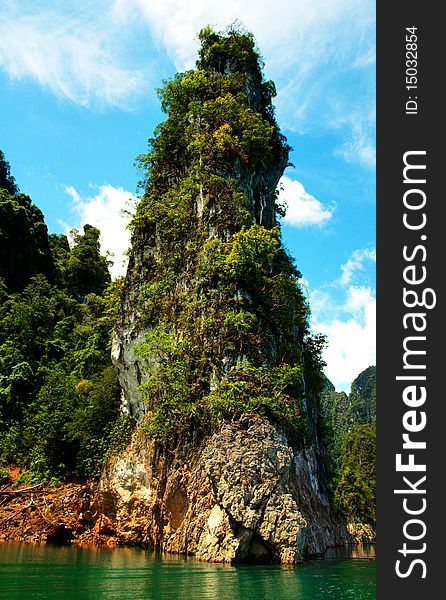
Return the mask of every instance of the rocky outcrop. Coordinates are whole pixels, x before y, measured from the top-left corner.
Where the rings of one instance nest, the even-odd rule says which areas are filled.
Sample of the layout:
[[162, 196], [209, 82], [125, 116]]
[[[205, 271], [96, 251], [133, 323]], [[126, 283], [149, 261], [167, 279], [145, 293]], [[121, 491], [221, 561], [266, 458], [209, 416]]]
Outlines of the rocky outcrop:
[[351, 540], [352, 543], [363, 544], [376, 544], [376, 528], [370, 524], [354, 522], [347, 523], [347, 529], [352, 539]]
[[318, 431], [319, 345], [309, 338], [308, 307], [298, 280], [302, 276], [282, 246], [276, 219], [277, 184], [288, 162], [289, 148], [277, 125], [271, 100], [275, 93], [273, 84], [264, 80], [252, 35], [233, 31], [224, 36], [208, 29], [201, 31], [198, 70], [181, 74], [166, 84], [160, 97], [167, 117], [151, 141], [151, 152], [141, 159], [147, 178], [145, 191], [132, 222], [132, 245], [111, 352], [123, 390], [123, 409], [138, 425], [129, 447], [108, 462], [100, 484], [96, 510], [122, 543], [141, 543], [162, 551], [188, 553], [204, 560], [223, 562], [256, 561], [294, 563], [347, 539], [332, 516], [326, 493]]
[[170, 454], [158, 454], [154, 445], [139, 431], [124, 453], [110, 460], [100, 485], [97, 509], [112, 521], [120, 543], [140, 543], [161, 551], [191, 554], [202, 560], [217, 562], [276, 562], [291, 564], [310, 556], [323, 554], [327, 547], [342, 543], [346, 538], [346, 532], [334, 522], [326, 496], [319, 488], [316, 457], [310, 449], [296, 451], [284, 431], [258, 415], [250, 414], [235, 422], [222, 423], [221, 428], [196, 446], [178, 448]]

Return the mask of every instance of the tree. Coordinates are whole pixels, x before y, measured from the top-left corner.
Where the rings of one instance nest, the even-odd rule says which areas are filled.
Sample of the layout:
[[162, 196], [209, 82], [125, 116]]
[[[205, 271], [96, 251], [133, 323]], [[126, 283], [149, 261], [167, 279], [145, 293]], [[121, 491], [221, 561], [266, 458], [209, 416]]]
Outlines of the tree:
[[25, 288], [31, 277], [41, 273], [45, 275], [48, 279], [52, 279], [54, 272], [54, 264], [48, 240], [47, 228], [45, 224], [43, 215], [39, 208], [34, 205], [29, 197], [23, 194], [12, 195], [4, 189], [0, 191], [0, 277], [3, 278], [10, 292], [21, 291]]
[[96, 228], [87, 224], [83, 229], [83, 235], [75, 232], [74, 237], [74, 245], [69, 255], [66, 267], [66, 274], [67, 284], [71, 293], [79, 300], [83, 299], [90, 293], [102, 294], [111, 280], [108, 268], [108, 259], [100, 254], [100, 242], [99, 244], [100, 231]]
[[31, 469], [33, 476], [43, 479], [98, 475], [105, 454], [111, 442], [114, 425], [118, 418], [119, 400], [116, 369], [110, 364], [110, 337], [115, 315], [119, 282], [110, 283], [107, 259], [100, 254], [99, 230], [88, 225], [84, 226], [84, 234], [76, 234], [71, 250], [66, 235], [48, 235], [43, 215], [27, 195], [17, 194], [8, 167], [3, 166], [4, 178], [9, 187], [0, 191], [0, 300], [2, 304], [0, 319], [0, 460], [17, 462]]
[[10, 165], [6, 160], [3, 152], [0, 149], [0, 189], [6, 190], [11, 195], [19, 193], [19, 189], [15, 182], [14, 178], [10, 172]]
[[345, 437], [342, 468], [339, 482], [334, 497], [335, 506], [351, 520], [374, 523], [376, 518], [375, 508], [376, 504], [376, 431], [374, 426], [364, 424], [362, 425], [355, 425]]
[[345, 439], [349, 432], [358, 425], [369, 425], [375, 427], [376, 423], [376, 366], [370, 366], [358, 375], [352, 383], [350, 395], [343, 392], [336, 392], [334, 387], [329, 380], [325, 378], [324, 388], [321, 395], [320, 427], [322, 443], [323, 443], [326, 468], [329, 478], [330, 486], [334, 493], [339, 482], [343, 461], [343, 450], [345, 443]]
[[351, 423], [367, 423], [371, 424], [376, 422], [376, 366], [371, 366], [366, 369], [353, 381], [349, 398], [350, 403]]

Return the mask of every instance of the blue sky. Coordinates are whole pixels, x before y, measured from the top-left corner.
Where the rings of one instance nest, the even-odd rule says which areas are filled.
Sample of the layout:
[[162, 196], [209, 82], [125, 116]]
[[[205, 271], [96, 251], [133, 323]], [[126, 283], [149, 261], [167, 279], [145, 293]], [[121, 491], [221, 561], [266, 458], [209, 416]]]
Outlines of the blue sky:
[[163, 80], [194, 65], [198, 43], [195, 34], [208, 23], [221, 30], [236, 19], [253, 32], [265, 63], [265, 77], [275, 81], [278, 95], [275, 100], [277, 121], [293, 149], [291, 160], [296, 167], [287, 169], [280, 186], [289, 210], [282, 226], [284, 243], [295, 258], [311, 302], [313, 330], [328, 335], [329, 345], [325, 352], [326, 372], [338, 389], [348, 390], [352, 379], [375, 360], [375, 4], [370, 0], [248, 0], [244, 1], [166, 0], [102, 0], [90, 1], [4, 0], [0, 12], [0, 143], [19, 186], [43, 210], [50, 232], [62, 232], [89, 222], [103, 231], [103, 247], [114, 254], [114, 274], [122, 270], [121, 256], [128, 242], [122, 209], [131, 210], [139, 177], [134, 164], [135, 157], [147, 150], [147, 140], [162, 117], [155, 91]]

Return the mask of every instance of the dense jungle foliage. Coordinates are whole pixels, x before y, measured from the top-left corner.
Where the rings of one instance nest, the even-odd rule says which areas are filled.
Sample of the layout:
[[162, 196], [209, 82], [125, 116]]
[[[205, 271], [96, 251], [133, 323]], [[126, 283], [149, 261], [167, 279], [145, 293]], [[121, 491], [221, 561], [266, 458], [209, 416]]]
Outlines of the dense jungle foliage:
[[53, 480], [72, 476], [85, 477], [98, 474], [115, 429], [123, 425], [118, 418], [119, 391], [116, 371], [110, 360], [110, 335], [118, 298], [119, 281], [111, 283], [107, 259], [100, 254], [99, 230], [86, 224], [82, 233], [75, 233], [71, 248], [65, 235], [48, 235], [43, 215], [27, 195], [20, 194], [9, 167], [2, 152], [0, 158], [0, 403], [0, 461], [16, 463], [28, 468], [30, 478]]
[[322, 439], [324, 450], [326, 469], [335, 507], [350, 519], [374, 524], [376, 517], [375, 507], [376, 500], [376, 367], [372, 366], [364, 371], [353, 381], [349, 396], [343, 392], [337, 392], [327, 379], [322, 396], [321, 409]]
[[204, 434], [222, 419], [234, 419], [247, 412], [257, 412], [285, 426], [301, 445], [314, 443], [317, 425], [322, 436], [332, 493], [337, 508], [352, 518], [374, 520], [374, 402], [364, 401], [374, 387], [369, 378], [355, 382], [349, 397], [323, 384], [321, 352], [324, 340], [309, 333], [309, 307], [300, 286], [300, 273], [282, 245], [278, 216], [284, 212], [277, 202], [277, 184], [288, 162], [289, 147], [276, 122], [273, 108], [274, 84], [263, 79], [262, 64], [251, 34], [231, 29], [224, 35], [207, 28], [199, 34], [201, 44], [196, 69], [178, 74], [158, 91], [165, 117], [149, 141], [149, 151], [137, 159], [142, 173], [141, 198], [132, 221], [132, 246], [126, 280], [110, 282], [107, 259], [100, 254], [99, 230], [86, 224], [69, 245], [66, 235], [49, 235], [41, 211], [19, 189], [2, 152], [0, 157], [0, 463], [16, 462], [28, 468], [31, 477], [50, 480], [99, 475], [107, 451], [126, 437], [131, 423], [119, 414], [119, 389], [116, 370], [110, 362], [110, 339], [112, 327], [123, 328], [136, 314], [141, 330], [149, 332], [135, 351], [147, 410], [143, 426], [148, 436], [162, 446], [172, 445], [188, 436]]

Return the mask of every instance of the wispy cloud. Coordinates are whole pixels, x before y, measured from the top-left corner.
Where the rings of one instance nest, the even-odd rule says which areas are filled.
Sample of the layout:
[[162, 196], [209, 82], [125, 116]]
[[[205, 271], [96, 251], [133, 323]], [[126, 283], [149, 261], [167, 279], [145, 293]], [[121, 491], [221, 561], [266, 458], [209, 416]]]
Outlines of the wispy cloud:
[[363, 270], [365, 261], [369, 261], [376, 262], [376, 250], [373, 248], [366, 248], [364, 249], [359, 249], [354, 251], [351, 256], [345, 264], [341, 265], [342, 274], [339, 280], [339, 284], [345, 286], [351, 283], [354, 275], [358, 270]]
[[[191, 0], [186, 3], [176, 0], [155, 3], [150, 0], [115, 0], [113, 14], [116, 19], [127, 21], [143, 17], [150, 25], [154, 34], [162, 45], [167, 48], [178, 70], [193, 66], [198, 45], [196, 34], [201, 27], [210, 24], [220, 29], [237, 20], [253, 31], [265, 57], [273, 62], [277, 70], [290, 70], [298, 64], [300, 76], [309, 73], [317, 65], [331, 63], [347, 63], [353, 52], [355, 68], [370, 61], [373, 54], [370, 49], [371, 39], [364, 39], [365, 32], [370, 33], [374, 25], [374, 3], [361, 0], [301, 0], [296, 4], [295, 0], [247, 0], [241, 4], [238, 0], [211, 3], [206, 0]], [[331, 46], [334, 41], [338, 47], [336, 52]], [[350, 55], [345, 57], [347, 49]]]
[[[9, 0], [4, 3], [0, 17], [0, 66], [11, 78], [35, 81], [59, 97], [84, 106], [110, 105], [129, 108], [150, 86], [146, 80], [156, 69], [160, 54], [166, 53], [178, 70], [193, 67], [198, 46], [196, 33], [208, 23], [221, 30], [237, 19], [253, 32], [265, 60], [267, 77], [275, 79], [279, 93], [276, 102], [281, 128], [301, 133], [337, 131], [341, 138], [336, 154], [348, 161], [369, 167], [374, 165], [374, 109], [375, 3], [371, 0], [259, 0], [212, 2], [205, 0], [165, 0], [161, 3], [150, 0], [81, 0], [77, 2], [41, 0]], [[143, 69], [141, 55], [146, 57]]]
[[[87, 223], [96, 227], [101, 231], [101, 253], [110, 253], [113, 264], [110, 270], [113, 278], [124, 274], [127, 266], [127, 257], [125, 253], [129, 247], [129, 232], [126, 226], [129, 221], [134, 199], [131, 193], [121, 188], [116, 188], [111, 185], [96, 186], [97, 194], [83, 198], [73, 186], [66, 187], [67, 194], [71, 197], [73, 210], [77, 217], [74, 228], [80, 228]], [[65, 223], [66, 234], [73, 228]]]
[[364, 108], [362, 112], [351, 113], [340, 118], [338, 125], [341, 128], [347, 128], [350, 132], [341, 146], [335, 151], [335, 155], [340, 156], [350, 163], [358, 163], [371, 169], [374, 169], [376, 165], [376, 146], [375, 133], [376, 119], [374, 103], [374, 96], [370, 95], [368, 101], [370, 108], [368, 111]]
[[196, 35], [199, 29], [209, 23], [221, 30], [237, 19], [253, 32], [265, 59], [267, 75], [276, 81], [279, 94], [276, 103], [282, 127], [300, 133], [338, 129], [345, 139], [338, 150], [338, 155], [348, 161], [369, 167], [374, 165], [374, 121], [369, 116], [374, 112], [375, 4], [372, 0], [258, 0], [214, 2], [203, 0], [191, 0], [186, 3], [176, 0], [166, 0], [156, 3], [151, 0], [116, 0], [114, 4], [114, 17], [126, 24], [137, 18], [145, 20], [159, 45], [165, 48], [177, 69], [192, 68], [198, 46]]
[[349, 390], [351, 383], [359, 373], [369, 366], [376, 364], [376, 301], [373, 292], [370, 288], [360, 288], [350, 287], [344, 304], [337, 306], [342, 316], [325, 321], [313, 320], [313, 329], [327, 336], [328, 346], [322, 355], [327, 364], [326, 375], [338, 389]]
[[317, 289], [310, 291], [310, 304], [312, 308], [311, 326], [313, 331], [327, 335], [328, 345], [323, 354], [324, 359], [327, 364], [326, 375], [337, 388], [348, 391], [351, 383], [358, 374], [376, 361], [376, 297], [372, 285], [360, 285], [358, 281], [367, 261], [373, 262], [377, 259], [374, 249], [361, 249], [353, 252], [349, 260], [341, 267], [342, 275], [337, 279]]
[[334, 204], [327, 208], [320, 201], [310, 194], [305, 191], [304, 187], [299, 181], [283, 176], [279, 183], [279, 203], [286, 207], [286, 214], [283, 220], [286, 224], [297, 227], [317, 226], [321, 226], [331, 219], [334, 209]]
[[64, 1], [58, 3], [46, 2], [35, 3], [8, 1], [0, 16], [0, 67], [14, 80], [36, 80], [41, 86], [61, 98], [83, 106], [114, 105], [125, 109], [130, 98], [139, 92], [146, 75], [133, 64], [128, 64], [121, 54], [125, 46], [125, 32], [115, 26], [100, 1], [96, 6], [90, 2], [80, 2], [74, 5]]

